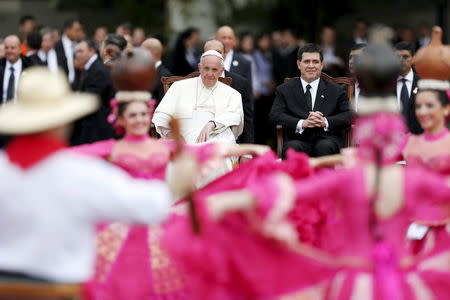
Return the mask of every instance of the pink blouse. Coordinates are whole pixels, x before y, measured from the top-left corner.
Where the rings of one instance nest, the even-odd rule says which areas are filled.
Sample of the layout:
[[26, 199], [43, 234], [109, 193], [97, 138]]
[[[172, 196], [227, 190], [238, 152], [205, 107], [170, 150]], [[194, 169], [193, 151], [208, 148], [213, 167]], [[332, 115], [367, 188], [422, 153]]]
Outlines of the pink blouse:
[[426, 168], [444, 175], [450, 175], [450, 135], [448, 129], [444, 129], [442, 132], [434, 136], [429, 135], [425, 133], [421, 135], [411, 135], [408, 140], [408, 142], [404, 150], [404, 157], [408, 165], [413, 166], [417, 166]]

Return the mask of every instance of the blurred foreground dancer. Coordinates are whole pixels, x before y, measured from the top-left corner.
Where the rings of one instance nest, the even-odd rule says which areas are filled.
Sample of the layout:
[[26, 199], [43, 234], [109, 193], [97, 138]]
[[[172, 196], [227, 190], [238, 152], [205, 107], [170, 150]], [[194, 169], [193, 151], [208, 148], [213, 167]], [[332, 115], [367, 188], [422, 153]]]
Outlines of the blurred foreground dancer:
[[101, 221], [117, 220], [150, 224], [158, 223], [166, 219], [173, 195], [189, 191], [193, 184], [190, 178], [195, 177], [195, 163], [183, 153], [175, 164], [176, 176], [169, 186], [162, 182], [131, 179], [126, 173], [102, 161], [65, 152], [71, 124], [77, 119], [94, 111], [98, 105], [97, 98], [88, 94], [73, 94], [63, 74], [52, 74], [47, 68], [37, 67], [28, 71], [21, 81], [18, 91], [18, 104], [6, 104], [0, 111], [0, 133], [13, 135], [13, 139], [0, 155], [0, 177], [5, 179], [0, 184], [0, 270], [0, 278], [32, 278], [55, 282], [77, 283], [89, 279], [92, 273], [94, 261], [95, 224]]

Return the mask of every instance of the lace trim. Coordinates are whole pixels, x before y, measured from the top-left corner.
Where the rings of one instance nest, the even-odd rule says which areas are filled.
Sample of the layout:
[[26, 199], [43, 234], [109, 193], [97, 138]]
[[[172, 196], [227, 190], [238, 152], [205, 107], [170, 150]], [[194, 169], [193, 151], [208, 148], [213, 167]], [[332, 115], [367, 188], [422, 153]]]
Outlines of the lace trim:
[[418, 85], [417, 83], [419, 89], [428, 89], [445, 91], [449, 89], [450, 89], [450, 83], [447, 81], [431, 79], [422, 79], [418, 81]]
[[140, 101], [148, 101], [150, 100], [152, 96], [150, 92], [146, 91], [118, 91], [115, 96], [115, 100], [116, 99], [120, 102]]
[[358, 114], [362, 115], [371, 114], [378, 112], [388, 112], [399, 113], [399, 108], [397, 103], [397, 99], [395, 96], [381, 97], [370, 97], [360, 96], [358, 102]]

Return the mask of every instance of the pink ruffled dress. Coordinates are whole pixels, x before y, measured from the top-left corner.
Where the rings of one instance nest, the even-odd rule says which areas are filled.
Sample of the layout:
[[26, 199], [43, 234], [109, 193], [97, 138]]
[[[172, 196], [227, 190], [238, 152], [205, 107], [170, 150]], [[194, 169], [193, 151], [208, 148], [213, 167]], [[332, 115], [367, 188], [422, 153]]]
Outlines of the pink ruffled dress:
[[[92, 298], [96, 300], [123, 300], [128, 299], [157, 300], [187, 299], [184, 287], [183, 279], [160, 242], [162, 231], [160, 226], [129, 225], [121, 223], [112, 223], [99, 226], [97, 237], [97, 257], [95, 275], [92, 281], [87, 284], [87, 288], [90, 292]], [[107, 160], [123, 169], [135, 178], [154, 179], [164, 180], [166, 175], [166, 169], [176, 145], [172, 141], [164, 140], [152, 140], [148, 137], [139, 138], [125, 136], [126, 143], [120, 144], [114, 139], [73, 147], [69, 150], [85, 155], [101, 157]], [[202, 165], [221, 158], [222, 152], [218, 144], [205, 144], [201, 146], [186, 146], [195, 154]], [[137, 143], [143, 145], [150, 142], [159, 149], [146, 157], [142, 157], [129, 151], [126, 147], [127, 143]]]
[[[279, 171], [289, 174], [292, 178], [304, 178], [309, 176], [316, 171], [309, 166], [309, 159], [307, 155], [303, 153], [298, 153], [291, 149], [287, 153], [287, 159], [283, 161], [278, 160], [274, 152], [270, 151], [261, 156], [239, 165], [231, 171], [225, 174], [194, 192], [195, 198], [200, 198], [202, 199], [210, 195], [222, 192], [244, 188], [252, 184], [257, 183], [260, 177], [266, 174], [270, 174]], [[183, 199], [179, 202], [183, 202], [187, 199]]]
[[380, 113], [359, 119], [355, 123], [355, 136], [360, 142], [358, 157], [362, 164], [374, 162], [378, 160], [382, 167], [396, 168], [400, 175], [388, 189], [397, 189], [396, 199], [402, 199], [401, 204], [393, 215], [383, 215], [376, 209], [377, 203], [372, 203], [365, 180], [365, 168], [360, 167], [316, 175], [296, 182], [297, 202], [291, 214], [298, 215], [305, 212], [309, 214], [315, 213], [316, 221], [314, 241], [316, 247], [334, 259], [338, 272], [330, 282], [324, 299], [397, 299], [401, 300], [426, 299], [446, 299], [450, 290], [450, 244], [443, 245], [439, 249], [435, 248], [426, 254], [418, 255], [412, 254], [406, 236], [411, 220], [433, 223], [447, 220], [450, 212], [450, 189], [445, 178], [421, 169], [396, 167], [391, 165], [397, 161], [405, 143], [404, 125], [400, 117], [389, 113]]
[[[193, 299], [224, 300], [303, 299], [319, 299], [325, 292], [326, 284], [335, 274], [335, 269], [330, 265], [324, 264], [315, 257], [315, 252], [310, 250], [309, 255], [299, 255], [284, 245], [264, 235], [254, 223], [254, 217], [251, 222], [247, 214], [243, 212], [230, 212], [218, 221], [213, 221], [210, 217], [204, 202], [206, 194], [198, 194], [195, 200], [202, 230], [197, 235], [192, 231], [190, 217], [173, 215], [164, 233], [162, 241], [186, 278], [186, 287]], [[266, 175], [260, 173], [256, 182], [248, 183], [246, 187], [252, 191], [257, 201], [256, 214], [263, 220], [272, 208], [271, 203], [284, 200], [279, 198], [280, 191], [274, 180], [272, 174], [279, 172], [273, 169]], [[271, 162], [270, 155], [254, 159], [257, 163], [248, 162], [249, 165], [264, 168], [263, 161]], [[235, 183], [238, 187], [242, 189], [242, 184]], [[179, 244], [188, 246], [180, 248]], [[242, 169], [248, 171], [247, 166]]]
[[[338, 299], [384, 299], [406, 300], [427, 299], [446, 299], [450, 291], [450, 245], [428, 255], [412, 256], [405, 240], [406, 233], [412, 219], [427, 222], [440, 222], [450, 217], [450, 189], [444, 177], [418, 169], [390, 166], [396, 169], [398, 182], [393, 186], [398, 189], [396, 196], [400, 204], [393, 214], [383, 215], [382, 210], [374, 209], [378, 203], [372, 203], [368, 191], [365, 169], [361, 167], [320, 173], [295, 181], [296, 204], [289, 214], [316, 213], [322, 226], [315, 226], [314, 241], [318, 243], [317, 248], [303, 242], [292, 251], [262, 236], [255, 228], [250, 226], [245, 214], [229, 213], [219, 222], [213, 222], [206, 217], [205, 209], [200, 209], [202, 228], [201, 235], [193, 235], [188, 217], [177, 217], [165, 233], [163, 241], [185, 275], [187, 287], [197, 293], [199, 299]], [[390, 114], [379, 114], [359, 120], [356, 126], [364, 131], [356, 132], [362, 141], [367, 138], [360, 154], [362, 161], [373, 162], [378, 158], [376, 149], [381, 149], [381, 165], [386, 166], [395, 161], [402, 149], [404, 126], [400, 117]], [[256, 174], [242, 166], [243, 172], [254, 175], [246, 187], [253, 192], [260, 206], [269, 199], [278, 199], [279, 191], [271, 180], [270, 175], [284, 170], [264, 156], [247, 166], [259, 167], [261, 172]], [[181, 249], [176, 245], [180, 238], [191, 246]], [[197, 193], [197, 203], [201, 207], [205, 194]], [[242, 189], [246, 185], [235, 181], [234, 187]]]
[[412, 256], [405, 240], [407, 231], [412, 219], [427, 222], [439, 222], [449, 218], [450, 198], [450, 189], [443, 177], [412, 168], [402, 169], [402, 182], [398, 183], [402, 191], [403, 203], [400, 209], [393, 215], [386, 216], [375, 213], [377, 234], [383, 238], [379, 242], [374, 235], [369, 222], [372, 209], [366, 186], [364, 168], [358, 168], [313, 176], [296, 183], [297, 199], [302, 204], [295, 207], [298, 211], [305, 205], [316, 208], [323, 213], [323, 223], [320, 229], [320, 249], [334, 259], [338, 271], [335, 277], [330, 281], [325, 299], [397, 299], [401, 300], [418, 299], [445, 299], [450, 291], [450, 245], [427, 256]]

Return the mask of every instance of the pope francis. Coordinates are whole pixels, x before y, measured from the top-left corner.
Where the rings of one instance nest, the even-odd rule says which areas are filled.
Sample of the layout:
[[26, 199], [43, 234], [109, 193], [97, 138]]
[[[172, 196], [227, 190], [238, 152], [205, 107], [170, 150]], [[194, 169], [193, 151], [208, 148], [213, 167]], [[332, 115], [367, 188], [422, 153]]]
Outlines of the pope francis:
[[[180, 120], [181, 134], [187, 144], [209, 142], [236, 143], [236, 138], [243, 132], [243, 112], [241, 96], [239, 92], [217, 80], [223, 72], [223, 57], [216, 50], [208, 50], [202, 56], [198, 66], [201, 76], [174, 82], [156, 109], [153, 119], [157, 132], [164, 138], [173, 138], [170, 128], [169, 123], [172, 118], [176, 118]], [[227, 161], [219, 174], [231, 169], [232, 161]]]

